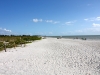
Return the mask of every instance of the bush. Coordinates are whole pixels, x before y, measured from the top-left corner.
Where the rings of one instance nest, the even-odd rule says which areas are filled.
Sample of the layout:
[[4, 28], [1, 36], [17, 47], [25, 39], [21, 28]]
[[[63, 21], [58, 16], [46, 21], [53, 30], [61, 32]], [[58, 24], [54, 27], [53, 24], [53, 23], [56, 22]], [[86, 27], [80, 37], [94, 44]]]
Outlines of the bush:
[[[15, 46], [16, 45], [17, 47], [17, 45], [30, 43], [35, 40], [41, 40], [41, 37], [37, 36], [31, 36], [27, 35], [29, 36], [25, 35], [24, 36], [18, 35], [20, 36], [13, 35], [15, 36], [11, 35], [12, 36], [6, 35], [7, 36], [3, 35], [0, 35], [0, 41], [3, 41], [8, 42], [10, 43], [6, 45], [6, 48], [11, 48]], [[3, 42], [0, 42], [0, 51], [4, 49], [4, 45]]]
[[4, 46], [3, 42], [0, 42], [0, 50], [1, 52], [4, 48]]
[[20, 44], [21, 41], [18, 37], [15, 41], [15, 44]]
[[7, 46], [5, 47], [10, 48], [14, 47], [15, 43], [14, 41], [10, 41], [8, 45], [7, 43]]

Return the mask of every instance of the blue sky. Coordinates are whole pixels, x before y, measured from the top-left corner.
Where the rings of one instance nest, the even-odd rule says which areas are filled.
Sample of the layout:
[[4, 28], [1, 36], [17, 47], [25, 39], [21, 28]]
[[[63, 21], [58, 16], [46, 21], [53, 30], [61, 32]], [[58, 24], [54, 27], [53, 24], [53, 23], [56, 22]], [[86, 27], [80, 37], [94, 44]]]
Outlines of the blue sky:
[[100, 35], [100, 0], [0, 0], [0, 34], [15, 34], [20, 35], [18, 34], [24, 35], [22, 34], [37, 35]]

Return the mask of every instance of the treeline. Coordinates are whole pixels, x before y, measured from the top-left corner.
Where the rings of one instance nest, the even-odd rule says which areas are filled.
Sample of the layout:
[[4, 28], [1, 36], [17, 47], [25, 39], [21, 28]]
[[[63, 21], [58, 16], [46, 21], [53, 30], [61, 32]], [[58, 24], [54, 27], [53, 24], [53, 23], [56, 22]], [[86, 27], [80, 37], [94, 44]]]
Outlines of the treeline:
[[[34, 41], [34, 40], [40, 40], [41, 38], [40, 36], [34, 35], [34, 36], [30, 36], [30, 35], [0, 35], [0, 51], [4, 49], [4, 46], [6, 44], [6, 48], [12, 48], [12, 47], [17, 47], [18, 45], [27, 44], [27, 43], [31, 43], [32, 41]], [[7, 44], [6, 43], [7, 43]]]

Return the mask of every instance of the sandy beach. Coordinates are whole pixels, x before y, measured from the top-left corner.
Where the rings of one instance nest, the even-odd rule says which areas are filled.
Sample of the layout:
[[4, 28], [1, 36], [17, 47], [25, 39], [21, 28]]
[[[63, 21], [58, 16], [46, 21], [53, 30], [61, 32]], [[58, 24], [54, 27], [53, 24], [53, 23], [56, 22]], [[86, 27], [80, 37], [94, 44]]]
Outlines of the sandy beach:
[[76, 40], [70, 39], [65, 39], [47, 38], [38, 41], [34, 41], [33, 43], [25, 45], [27, 46], [25, 47], [17, 47], [16, 49], [12, 48], [13, 49], [7, 49], [7, 52], [2, 51], [1, 53], [0, 51], [0, 75], [100, 75], [100, 40], [96, 41], [97, 40], [82, 40], [74, 39]]

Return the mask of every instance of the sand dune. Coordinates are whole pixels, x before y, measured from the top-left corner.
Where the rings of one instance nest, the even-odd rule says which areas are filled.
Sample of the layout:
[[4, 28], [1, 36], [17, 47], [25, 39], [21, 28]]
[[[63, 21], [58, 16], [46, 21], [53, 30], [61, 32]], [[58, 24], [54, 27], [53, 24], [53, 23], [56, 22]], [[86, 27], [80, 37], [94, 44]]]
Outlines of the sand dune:
[[7, 49], [7, 52], [0, 52], [0, 75], [100, 75], [100, 41], [82, 40], [64, 39], [48, 38], [43, 40], [32, 42], [34, 43], [29, 44], [25, 47], [18, 47], [15, 49]]

